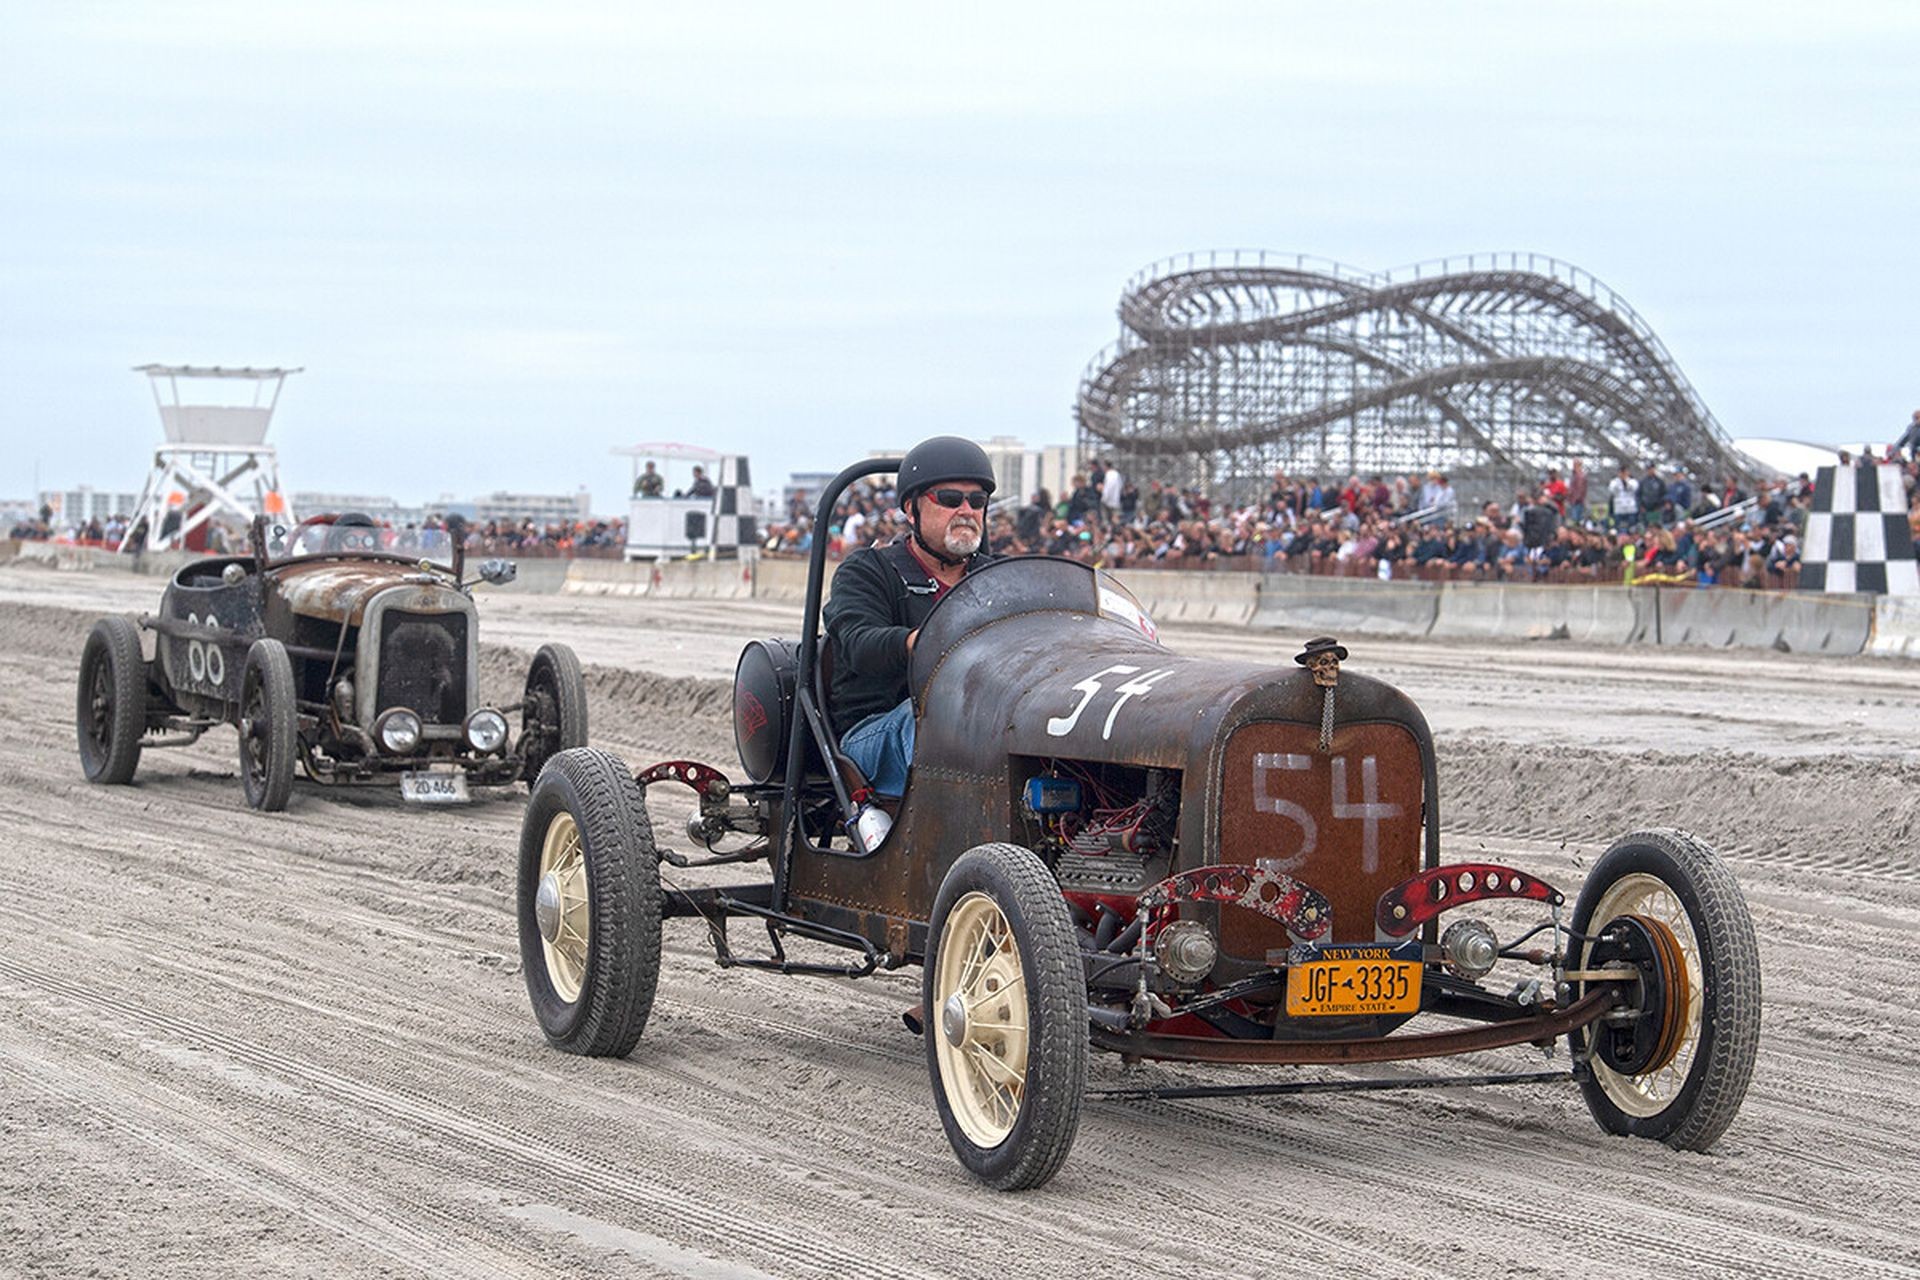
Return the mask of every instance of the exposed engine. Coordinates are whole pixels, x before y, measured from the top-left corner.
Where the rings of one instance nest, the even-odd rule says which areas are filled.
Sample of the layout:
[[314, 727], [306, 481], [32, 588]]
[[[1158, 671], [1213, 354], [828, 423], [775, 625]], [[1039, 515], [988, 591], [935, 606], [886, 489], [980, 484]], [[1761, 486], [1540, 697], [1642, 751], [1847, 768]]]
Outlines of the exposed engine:
[[1026, 816], [1033, 848], [1049, 861], [1066, 893], [1132, 895], [1168, 876], [1176, 842], [1180, 775], [1175, 771], [1053, 759], [1034, 761], [1037, 769], [1022, 788], [1022, 810]]

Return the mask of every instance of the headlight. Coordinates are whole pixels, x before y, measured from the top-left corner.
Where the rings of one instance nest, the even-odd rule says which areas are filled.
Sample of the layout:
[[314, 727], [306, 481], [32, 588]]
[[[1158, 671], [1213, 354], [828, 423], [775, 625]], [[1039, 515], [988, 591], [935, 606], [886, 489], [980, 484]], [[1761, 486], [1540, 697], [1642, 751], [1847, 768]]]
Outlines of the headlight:
[[466, 719], [464, 732], [466, 739], [473, 749], [484, 754], [495, 751], [504, 743], [508, 734], [508, 722], [503, 714], [494, 709], [484, 708], [474, 712]]
[[389, 752], [400, 753], [411, 752], [421, 741], [422, 726], [419, 715], [403, 707], [384, 712], [375, 722], [375, 737]]

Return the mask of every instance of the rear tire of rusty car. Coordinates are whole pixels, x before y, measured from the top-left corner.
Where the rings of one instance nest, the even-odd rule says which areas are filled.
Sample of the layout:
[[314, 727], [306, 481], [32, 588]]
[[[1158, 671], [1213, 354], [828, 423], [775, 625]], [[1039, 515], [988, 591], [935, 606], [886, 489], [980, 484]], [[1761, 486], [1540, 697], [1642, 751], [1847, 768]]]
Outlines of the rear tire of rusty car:
[[586, 747], [588, 739], [587, 702], [584, 675], [576, 653], [566, 644], [552, 643], [541, 646], [530, 665], [525, 687], [521, 747], [524, 759], [522, 776], [531, 787], [538, 779], [546, 762], [563, 750]]
[[660, 964], [662, 914], [659, 863], [641, 790], [625, 763], [603, 750], [572, 749], [553, 756], [536, 782], [523, 819], [519, 851], [518, 920], [523, 972], [535, 1016], [549, 1043], [563, 1051], [589, 1056], [624, 1057], [640, 1039], [654, 1000]]
[[1061, 889], [1040, 859], [1027, 849], [1008, 844], [985, 844], [967, 851], [944, 877], [933, 908], [923, 980], [926, 1054], [938, 1113], [949, 1141], [961, 1164], [987, 1184], [1004, 1191], [1043, 1185], [1062, 1165], [1075, 1137], [1088, 1066], [1088, 1014], [1081, 950]]
[[242, 681], [239, 714], [239, 764], [244, 793], [251, 808], [265, 812], [284, 811], [290, 799], [298, 744], [296, 695], [291, 660], [283, 642], [269, 637], [254, 641], [248, 651]]
[[[1570, 1037], [1577, 1061], [1591, 1054], [1581, 1086], [1594, 1119], [1609, 1133], [1656, 1139], [1678, 1149], [1707, 1151], [1735, 1119], [1747, 1090], [1760, 1040], [1761, 982], [1758, 948], [1750, 915], [1732, 871], [1707, 845], [1685, 832], [1661, 829], [1636, 832], [1618, 839], [1597, 862], [1581, 890], [1571, 921], [1575, 932], [1598, 938], [1623, 920], [1650, 946], [1641, 967], [1648, 974], [1632, 997], [1643, 1010], [1657, 1002], [1663, 1024], [1614, 1030], [1600, 1024]], [[1610, 958], [1608, 941], [1574, 942], [1572, 967], [1587, 969], [1590, 957]], [[1647, 1061], [1620, 1061], [1637, 1034], [1654, 1047]], [[1589, 984], [1574, 983], [1574, 995], [1583, 995]]]
[[79, 752], [84, 774], [90, 783], [116, 785], [130, 783], [137, 769], [146, 722], [147, 670], [136, 625], [121, 615], [101, 617], [90, 631], [83, 651], [78, 680], [76, 718]]

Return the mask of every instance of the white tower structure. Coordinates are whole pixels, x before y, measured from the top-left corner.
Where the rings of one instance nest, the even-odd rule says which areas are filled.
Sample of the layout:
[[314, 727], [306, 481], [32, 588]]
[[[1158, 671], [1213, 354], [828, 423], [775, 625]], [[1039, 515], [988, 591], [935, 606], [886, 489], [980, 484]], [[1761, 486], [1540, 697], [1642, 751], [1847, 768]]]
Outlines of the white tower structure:
[[224, 514], [249, 524], [260, 513], [294, 518], [279, 480], [276, 449], [264, 441], [285, 377], [303, 370], [149, 365], [135, 368], [149, 377], [166, 439], [158, 449], [131, 529], [145, 529], [143, 538], [127, 537], [122, 550], [173, 550], [181, 547], [210, 521]]

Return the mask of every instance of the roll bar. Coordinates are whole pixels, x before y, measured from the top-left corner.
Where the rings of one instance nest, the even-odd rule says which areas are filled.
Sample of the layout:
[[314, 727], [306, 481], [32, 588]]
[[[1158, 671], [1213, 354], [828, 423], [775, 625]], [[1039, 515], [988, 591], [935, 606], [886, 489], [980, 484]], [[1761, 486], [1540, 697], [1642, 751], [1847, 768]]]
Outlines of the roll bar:
[[813, 527], [794, 702], [800, 711], [791, 724], [782, 795], [782, 829], [774, 865], [773, 910], [786, 910], [788, 864], [792, 848], [804, 838], [797, 801], [806, 758], [804, 735], [812, 732], [844, 815], [852, 808], [849, 795], [833, 762], [836, 744], [832, 742], [825, 714], [815, 695], [814, 675], [819, 657], [819, 636], [827, 559], [828, 531], [839, 496], [855, 481], [874, 474], [897, 473], [903, 464], [902, 457], [869, 459], [847, 467], [834, 477], [821, 492]]

